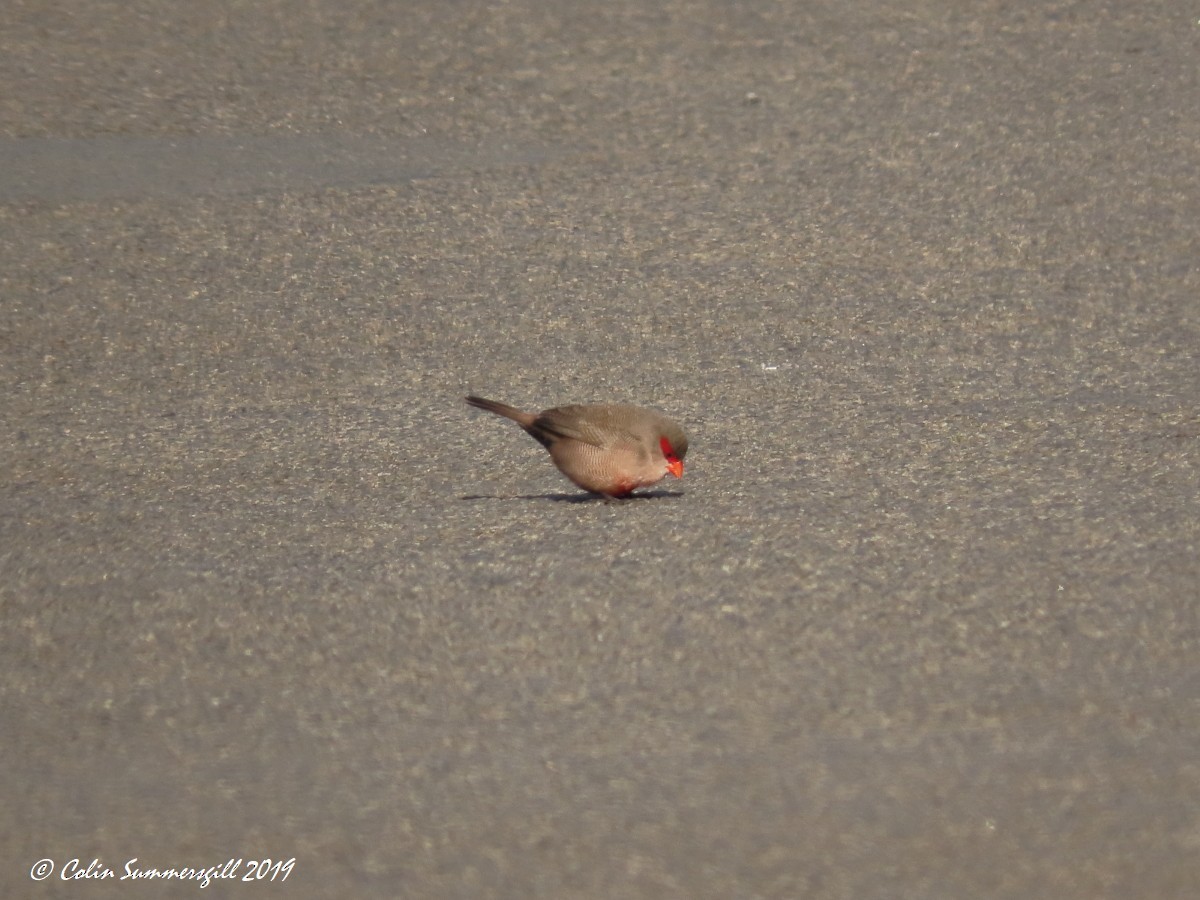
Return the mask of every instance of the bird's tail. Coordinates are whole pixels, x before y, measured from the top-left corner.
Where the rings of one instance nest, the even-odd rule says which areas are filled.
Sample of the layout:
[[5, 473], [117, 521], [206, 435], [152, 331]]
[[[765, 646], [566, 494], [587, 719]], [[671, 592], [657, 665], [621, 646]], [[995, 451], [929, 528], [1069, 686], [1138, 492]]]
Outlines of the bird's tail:
[[510, 419], [517, 422], [523, 426], [529, 426], [537, 416], [500, 402], [487, 399], [478, 396], [472, 395], [465, 398], [466, 402], [470, 405]]

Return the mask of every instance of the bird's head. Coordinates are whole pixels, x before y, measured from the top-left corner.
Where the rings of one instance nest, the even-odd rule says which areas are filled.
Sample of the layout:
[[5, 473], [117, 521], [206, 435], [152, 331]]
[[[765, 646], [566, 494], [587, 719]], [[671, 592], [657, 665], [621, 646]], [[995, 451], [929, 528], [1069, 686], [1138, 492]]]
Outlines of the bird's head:
[[672, 475], [678, 478], [682, 476], [684, 469], [684, 461], [688, 448], [688, 440], [683, 431], [672, 423], [669, 427], [665, 428], [659, 439], [660, 447], [666, 462], [667, 471]]

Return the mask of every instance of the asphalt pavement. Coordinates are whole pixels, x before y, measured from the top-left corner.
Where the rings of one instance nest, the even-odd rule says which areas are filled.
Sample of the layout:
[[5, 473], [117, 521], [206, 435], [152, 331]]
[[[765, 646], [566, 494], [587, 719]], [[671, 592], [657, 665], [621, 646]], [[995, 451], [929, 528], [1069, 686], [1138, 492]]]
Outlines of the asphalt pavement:
[[[21, 2], [0, 11], [0, 866], [0, 897], [577, 898], [1194, 898], [1200, 870], [1200, 18], [1180, 2], [569, 2]], [[468, 392], [532, 409], [588, 400], [653, 405], [682, 423], [691, 437], [686, 475], [624, 503], [581, 496], [521, 430], [465, 406]]]

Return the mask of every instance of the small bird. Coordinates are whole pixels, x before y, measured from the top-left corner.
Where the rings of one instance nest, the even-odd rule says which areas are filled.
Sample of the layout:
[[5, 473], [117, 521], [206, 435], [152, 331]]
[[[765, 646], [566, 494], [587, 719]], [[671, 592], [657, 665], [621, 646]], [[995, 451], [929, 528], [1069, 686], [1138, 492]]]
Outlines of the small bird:
[[472, 406], [513, 420], [548, 450], [554, 463], [567, 478], [583, 489], [610, 498], [626, 498], [637, 488], [656, 484], [667, 474], [682, 478], [688, 440], [680, 426], [656, 411], [629, 405], [570, 405], [548, 409], [538, 414], [525, 412], [508, 405], [476, 396], [468, 396], [465, 401]]

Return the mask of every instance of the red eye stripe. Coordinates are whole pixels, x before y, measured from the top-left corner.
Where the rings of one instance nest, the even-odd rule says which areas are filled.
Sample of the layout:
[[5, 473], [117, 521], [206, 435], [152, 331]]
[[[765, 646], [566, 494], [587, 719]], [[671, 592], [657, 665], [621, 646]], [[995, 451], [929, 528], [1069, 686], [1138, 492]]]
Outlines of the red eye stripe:
[[673, 460], [677, 459], [673, 449], [669, 441], [666, 437], [660, 437], [660, 447], [665, 457], [669, 460]]

